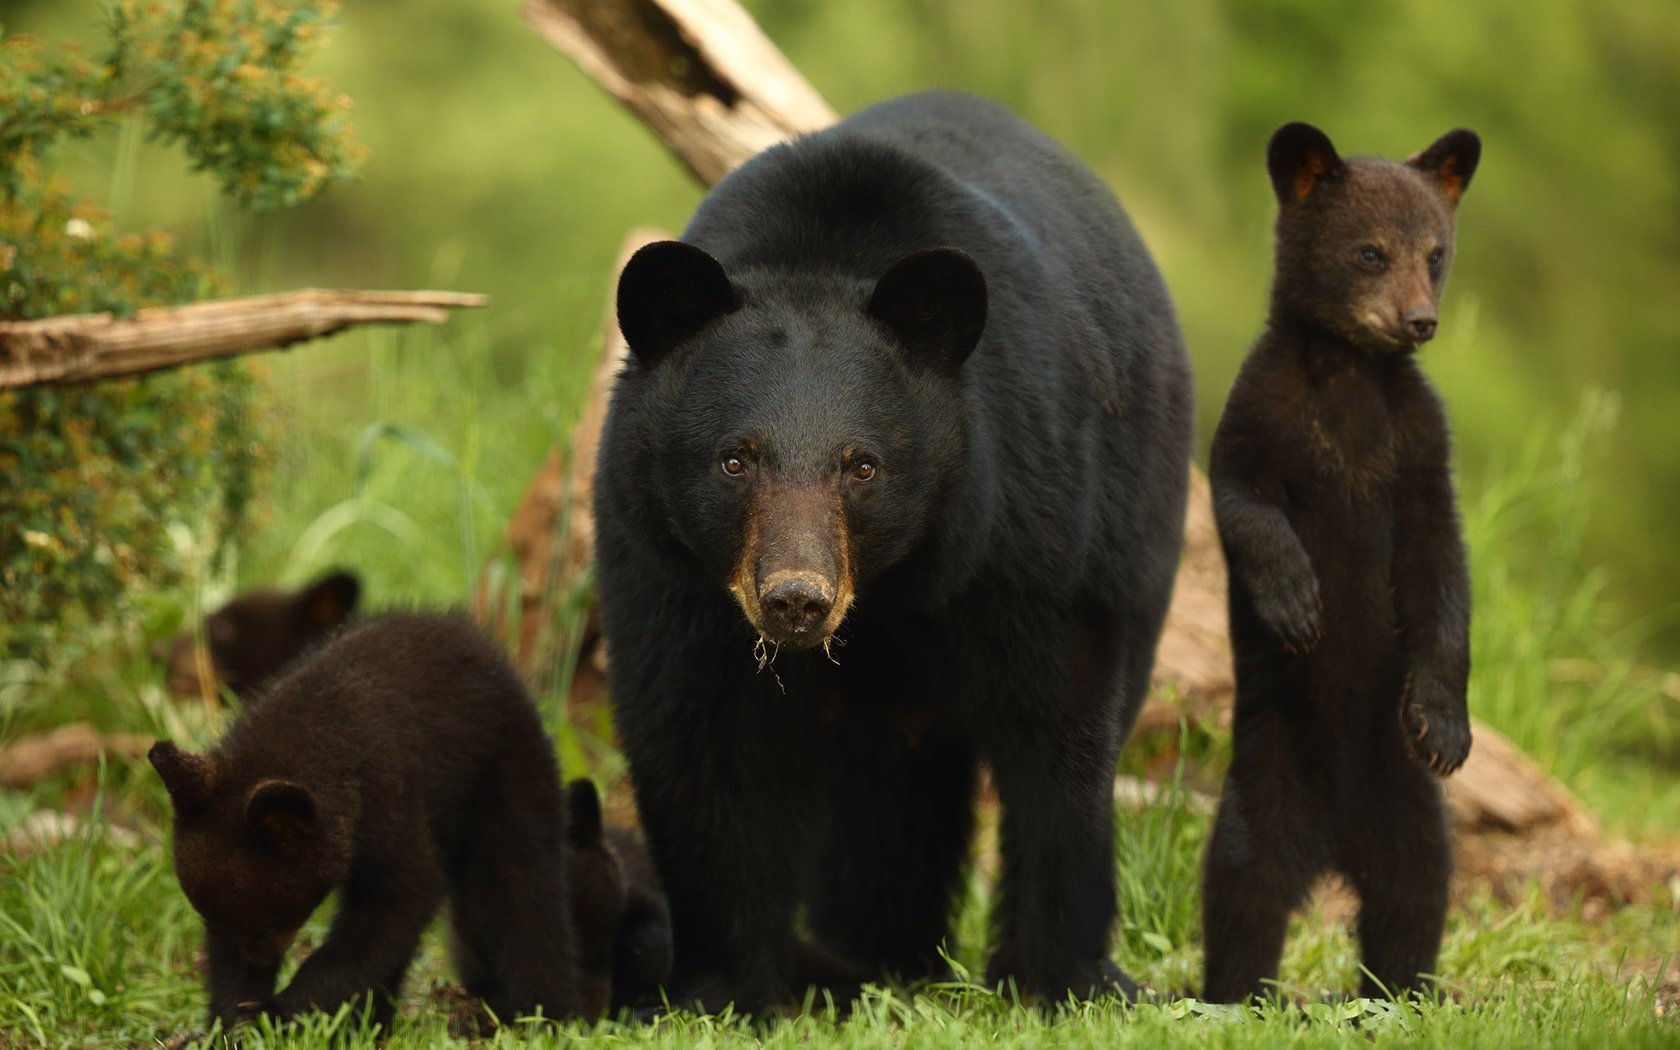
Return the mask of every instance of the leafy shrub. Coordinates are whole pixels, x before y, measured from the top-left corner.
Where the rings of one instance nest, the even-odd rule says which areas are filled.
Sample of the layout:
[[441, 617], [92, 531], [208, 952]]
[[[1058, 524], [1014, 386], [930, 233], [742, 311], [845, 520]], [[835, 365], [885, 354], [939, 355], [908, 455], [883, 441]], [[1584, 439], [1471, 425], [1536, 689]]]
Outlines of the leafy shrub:
[[[350, 102], [299, 73], [333, 13], [323, 0], [187, 0], [166, 4], [122, 0], [109, 8], [106, 55], [90, 60], [74, 43], [51, 49], [31, 36], [0, 37], [0, 321], [104, 310], [124, 316], [143, 306], [173, 304], [208, 297], [216, 285], [204, 268], [178, 259], [165, 233], [119, 233], [101, 210], [71, 197], [47, 164], [54, 146], [138, 119], [151, 139], [178, 145], [236, 204], [258, 210], [297, 204], [350, 174], [363, 153], [344, 118]], [[168, 529], [176, 523], [214, 536], [216, 553], [245, 518], [263, 458], [255, 424], [257, 387], [243, 364], [222, 362], [143, 378], [0, 392], [0, 656], [46, 662], [47, 653], [70, 660], [86, 626], [122, 611], [122, 597], [139, 584], [167, 582], [183, 568]]]

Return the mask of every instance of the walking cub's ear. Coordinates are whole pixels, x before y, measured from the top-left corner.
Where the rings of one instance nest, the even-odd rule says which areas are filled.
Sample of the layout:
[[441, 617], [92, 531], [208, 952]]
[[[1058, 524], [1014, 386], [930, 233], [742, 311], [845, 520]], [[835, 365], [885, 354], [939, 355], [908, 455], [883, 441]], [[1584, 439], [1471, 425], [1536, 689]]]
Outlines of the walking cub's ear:
[[1436, 180], [1444, 197], [1451, 205], [1456, 206], [1469, 184], [1479, 162], [1481, 143], [1478, 135], [1469, 129], [1459, 128], [1450, 131], [1424, 150], [1409, 158], [1406, 163]]
[[738, 308], [740, 299], [719, 261], [700, 248], [678, 241], [659, 241], [644, 246], [632, 255], [619, 279], [616, 310], [620, 329], [634, 357], [644, 366], [653, 366], [710, 322]]
[[214, 761], [207, 756], [193, 754], [182, 750], [171, 741], [157, 741], [148, 752], [148, 759], [163, 781], [177, 813], [188, 813], [204, 808], [213, 793]]
[[267, 848], [282, 855], [292, 852], [306, 840], [314, 836], [317, 828], [317, 808], [314, 796], [306, 787], [290, 781], [271, 779], [258, 782], [247, 795], [245, 812], [247, 825]]
[[1267, 166], [1277, 200], [1284, 206], [1305, 199], [1323, 184], [1340, 180], [1345, 172], [1345, 165], [1328, 137], [1318, 128], [1302, 122], [1292, 122], [1281, 127], [1273, 134], [1267, 149]]

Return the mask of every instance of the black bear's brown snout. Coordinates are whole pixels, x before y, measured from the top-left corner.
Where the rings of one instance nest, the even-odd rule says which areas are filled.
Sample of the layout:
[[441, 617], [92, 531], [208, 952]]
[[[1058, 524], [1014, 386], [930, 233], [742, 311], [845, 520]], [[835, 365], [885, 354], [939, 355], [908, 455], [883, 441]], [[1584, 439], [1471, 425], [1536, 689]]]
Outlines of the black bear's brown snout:
[[853, 597], [846, 518], [836, 490], [820, 485], [792, 485], [770, 482], [757, 494], [745, 525], [744, 547], [729, 586], [747, 617], [764, 641], [797, 650], [824, 644], [838, 628]]
[[775, 640], [782, 641], [811, 634], [822, 626], [833, 606], [833, 588], [830, 582], [813, 573], [795, 572], [780, 572], [765, 581], [766, 586], [761, 592], [761, 602], [764, 621]]
[[1426, 342], [1432, 338], [1437, 328], [1437, 316], [1432, 304], [1409, 307], [1404, 313], [1402, 319], [1408, 339], [1416, 343]]

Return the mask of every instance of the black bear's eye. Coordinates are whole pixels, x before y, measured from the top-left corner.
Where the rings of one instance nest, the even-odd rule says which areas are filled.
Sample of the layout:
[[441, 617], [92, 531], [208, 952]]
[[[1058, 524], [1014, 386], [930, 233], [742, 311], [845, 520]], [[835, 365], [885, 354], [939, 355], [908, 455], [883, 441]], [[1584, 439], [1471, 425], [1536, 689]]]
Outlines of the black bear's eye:
[[868, 481], [876, 475], [876, 465], [870, 459], [860, 459], [852, 466], [852, 477], [859, 481]]
[[738, 453], [732, 453], [725, 456], [721, 461], [721, 469], [728, 477], [740, 477], [746, 473], [746, 465], [744, 459]]
[[1443, 259], [1444, 255], [1444, 249], [1440, 247], [1436, 247], [1432, 252], [1428, 258], [1428, 263], [1431, 268], [1439, 266]]
[[1381, 262], [1383, 258], [1382, 253], [1374, 247], [1370, 246], [1366, 246], [1360, 249], [1359, 256], [1360, 261], [1367, 265], [1375, 265]]

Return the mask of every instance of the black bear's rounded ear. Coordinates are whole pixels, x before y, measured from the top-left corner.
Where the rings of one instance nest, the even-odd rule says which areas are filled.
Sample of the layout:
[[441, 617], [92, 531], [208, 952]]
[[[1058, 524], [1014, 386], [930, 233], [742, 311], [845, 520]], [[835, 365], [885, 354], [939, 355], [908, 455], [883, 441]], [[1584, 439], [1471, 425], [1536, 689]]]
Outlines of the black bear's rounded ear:
[[619, 327], [632, 354], [644, 365], [653, 365], [712, 320], [735, 309], [740, 301], [721, 264], [703, 249], [678, 241], [659, 241], [644, 246], [632, 255], [619, 279], [616, 306]]
[[599, 794], [593, 782], [587, 778], [578, 778], [570, 783], [567, 788], [568, 819], [567, 828], [568, 841], [574, 848], [590, 848], [598, 846], [603, 838], [603, 818]]
[[1457, 128], [1447, 133], [1427, 148], [1409, 158], [1405, 163], [1436, 179], [1444, 197], [1455, 207], [1466, 190], [1479, 162], [1481, 143], [1479, 136], [1469, 129]]
[[888, 327], [897, 338], [906, 357], [912, 364], [931, 366], [947, 374], [954, 374], [976, 347], [985, 327], [987, 316], [987, 290], [985, 278], [970, 255], [955, 247], [941, 247], [912, 253], [893, 265], [879, 280], [868, 303], [867, 313]]
[[245, 812], [247, 824], [270, 848], [283, 852], [314, 833], [317, 817], [317, 807], [314, 795], [308, 788], [294, 782], [277, 779], [259, 781], [247, 794]]
[[1291, 122], [1279, 128], [1272, 136], [1267, 149], [1267, 168], [1279, 203], [1287, 204], [1306, 198], [1320, 183], [1339, 179], [1346, 169], [1330, 139], [1318, 128], [1303, 122]]
[[155, 743], [148, 751], [148, 758], [164, 783], [177, 812], [199, 810], [207, 803], [213, 791], [214, 762], [207, 756], [193, 754], [182, 750], [172, 742], [166, 740]]
[[335, 572], [313, 583], [299, 596], [298, 604], [311, 623], [323, 628], [334, 626], [347, 620], [354, 612], [359, 599], [361, 586], [358, 577], [348, 572]]

